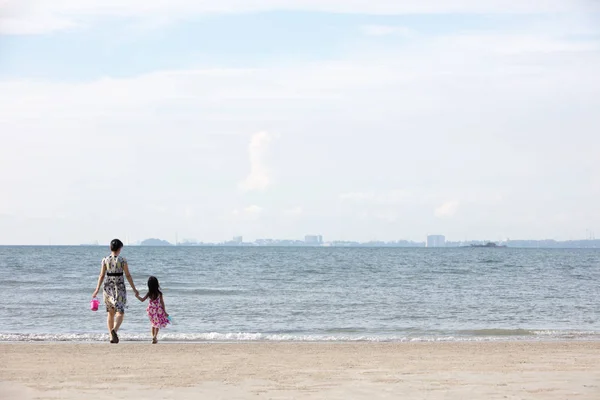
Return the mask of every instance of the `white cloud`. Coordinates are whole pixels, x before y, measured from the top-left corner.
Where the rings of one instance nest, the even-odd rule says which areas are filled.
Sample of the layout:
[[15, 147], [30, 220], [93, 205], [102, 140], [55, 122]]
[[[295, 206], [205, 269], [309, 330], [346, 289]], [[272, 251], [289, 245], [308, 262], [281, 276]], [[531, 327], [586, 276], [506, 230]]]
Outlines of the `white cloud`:
[[448, 201], [435, 209], [435, 216], [439, 218], [445, 218], [454, 216], [458, 212], [460, 204], [458, 201]]
[[360, 212], [357, 216], [361, 219], [365, 221], [381, 221], [389, 224], [397, 222], [400, 216], [398, 212], [391, 210], [382, 210], [378, 211], [364, 211]]
[[359, 204], [376, 205], [398, 205], [412, 198], [412, 194], [410, 192], [401, 190], [392, 190], [390, 191], [383, 191], [375, 192], [371, 191], [363, 192], [353, 192], [343, 193], [339, 195], [339, 199], [343, 201]]
[[303, 207], [299, 206], [284, 210], [283, 214], [287, 216], [296, 217], [302, 215], [304, 211]]
[[507, 56], [529, 54], [561, 53], [566, 52], [592, 52], [600, 50], [600, 43], [593, 41], [575, 41], [562, 38], [544, 35], [524, 34], [487, 34], [483, 35], [469, 34], [460, 34], [447, 37], [441, 40], [440, 45], [445, 43], [451, 48], [458, 48], [468, 52], [488, 51], [501, 56]]
[[275, 137], [266, 132], [259, 132], [252, 136], [248, 149], [250, 168], [250, 173], [246, 179], [239, 185], [244, 191], [263, 190], [267, 188], [271, 183], [271, 176], [265, 160], [270, 144]]
[[447, 13], [554, 13], [574, 11], [588, 11], [596, 4], [590, 0], [546, 0], [534, 1], [512, 0], [432, 0], [410, 1], [386, 0], [233, 0], [207, 1], [183, 0], [30, 0], [8, 0], [3, 3], [4, 15], [0, 14], [0, 25], [10, 26], [3, 33], [33, 33], [50, 32], [77, 26], [85, 20], [91, 25], [98, 17], [116, 16], [121, 17], [154, 18], [158, 15], [161, 19], [187, 17], [204, 14], [225, 13], [239, 13], [269, 11], [305, 11], [385, 15], [390, 14]]
[[145, 207], [149, 212], [154, 213], [159, 213], [163, 214], [167, 212], [168, 210], [169, 209], [165, 206], [153, 204], [149, 203], [150, 204], [146, 204]]
[[[116, 206], [139, 237], [156, 230], [180, 233], [181, 237], [198, 237], [197, 228], [207, 241], [239, 234], [297, 237], [314, 228], [334, 239], [344, 235], [418, 238], [440, 225], [436, 217], [457, 213], [459, 206], [439, 206], [447, 200], [460, 199], [461, 226], [449, 227], [446, 236], [462, 238], [467, 223], [473, 236], [492, 237], [498, 227], [509, 237], [537, 237], [558, 232], [581, 232], [599, 220], [594, 201], [599, 189], [588, 184], [599, 181], [599, 117], [600, 57], [594, 40], [567, 40], [568, 30], [541, 29], [535, 32], [477, 33], [436, 37], [416, 37], [413, 43], [366, 55], [359, 50], [339, 59], [319, 62], [266, 64], [256, 69], [186, 69], [151, 73], [124, 79], [107, 78], [88, 82], [56, 82], [25, 80], [0, 83], [0, 138], [0, 183], [6, 190], [0, 200], [3, 211], [19, 217], [31, 215], [57, 216], [68, 212], [75, 222], [57, 223], [55, 234], [77, 243], [76, 229], [87, 229], [84, 238], [112, 236], [104, 214], [98, 211], [108, 208], [98, 194], [113, 184], [115, 175], [127, 183], [127, 191]], [[239, 202], [238, 184], [246, 190], [269, 187], [269, 208], [281, 211], [269, 213], [257, 207], [238, 208], [232, 219], [231, 211]], [[265, 162], [272, 135], [255, 134], [256, 146], [246, 147], [247, 133], [265, 129], [283, 133], [269, 163]], [[292, 203], [306, 206], [297, 223], [282, 224], [282, 211]], [[194, 204], [204, 223], [190, 224], [182, 210]], [[560, 226], [553, 226], [548, 218], [559, 210], [572, 218]], [[42, 243], [48, 239], [34, 226], [18, 237], [35, 237]], [[23, 228], [16, 225], [0, 233], [0, 243], [14, 240], [6, 232]], [[247, 151], [252, 164], [246, 181], [239, 183], [247, 167]], [[277, 186], [273, 186], [270, 165], [277, 166]], [[118, 147], [119, 163], [105, 162]], [[371, 221], [357, 222], [355, 216], [365, 211]], [[260, 194], [251, 194], [246, 201], [261, 204]], [[161, 213], [139, 207], [150, 203], [161, 209]], [[222, 224], [224, 209], [232, 224]], [[78, 228], [81, 220], [90, 221], [88, 228]], [[351, 187], [361, 191], [340, 194]], [[550, 200], [539, 204], [540, 195]], [[527, 214], [540, 215], [528, 221]]]
[[409, 28], [400, 26], [378, 25], [366, 25], [361, 27], [361, 31], [368, 36], [386, 36], [395, 35], [409, 37], [414, 35], [414, 31]]
[[[421, 39], [415, 48], [401, 49], [394, 54], [371, 55], [367, 60], [359, 54], [352, 58], [287, 66], [277, 66], [252, 69], [191, 69], [155, 72], [125, 79], [106, 78], [91, 82], [73, 83], [59, 83], [24, 81], [0, 82], [0, 92], [12, 95], [0, 97], [0, 116], [4, 121], [17, 119], [46, 118], [79, 121], [90, 118], [131, 120], [135, 118], [152, 118], [156, 116], [155, 110], [164, 108], [180, 114], [188, 110], [203, 109], [207, 118], [220, 121], [230, 119], [233, 113], [257, 120], [269, 115], [286, 119], [293, 110], [298, 114], [316, 109], [310, 104], [333, 108], [334, 113], [342, 107], [353, 111], [346, 117], [355, 118], [369, 114], [378, 119], [386, 110], [396, 115], [426, 111], [446, 105], [450, 108], [457, 104], [472, 102], [474, 107], [481, 107], [481, 102], [472, 98], [483, 88], [503, 91], [507, 82], [534, 97], [541, 92], [550, 93], [567, 89], [567, 80], [585, 76], [591, 86], [597, 85], [598, 41], [569, 41], [548, 33], [535, 35], [524, 33], [507, 35], [491, 34], [454, 35], [429, 40]], [[485, 102], [504, 102], [515, 90], [493, 97], [481, 98]], [[565, 58], [565, 52], [577, 53], [578, 63]], [[444, 89], [453, 84], [460, 84], [461, 92]], [[529, 86], [538, 81], [544, 84], [539, 87]], [[370, 96], [377, 89], [377, 102]], [[540, 100], [548, 98], [544, 93]]]
[[195, 212], [193, 208], [188, 206], [184, 210], [184, 214], [186, 218], [191, 218], [195, 217]]
[[236, 220], [254, 221], [259, 220], [264, 210], [263, 208], [257, 205], [251, 205], [242, 209], [234, 209], [231, 214]]
[[26, 17], [4, 17], [0, 14], [0, 35], [31, 35], [42, 34], [51, 32], [71, 30], [82, 26], [73, 20], [56, 16], [47, 16], [33, 15]]
[[245, 212], [250, 214], [253, 215], [260, 214], [263, 210], [262, 208], [256, 205], [252, 205], [250, 206], [245, 208]]

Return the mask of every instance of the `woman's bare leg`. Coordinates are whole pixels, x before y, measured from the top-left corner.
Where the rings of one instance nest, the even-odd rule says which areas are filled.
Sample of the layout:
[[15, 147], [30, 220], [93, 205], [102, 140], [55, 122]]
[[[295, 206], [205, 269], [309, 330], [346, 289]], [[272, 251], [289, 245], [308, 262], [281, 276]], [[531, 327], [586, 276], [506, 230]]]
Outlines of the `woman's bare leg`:
[[115, 311], [114, 309], [110, 309], [107, 313], [107, 325], [109, 333], [109, 335], [114, 327], [114, 321]]
[[116, 317], [115, 321], [114, 326], [112, 329], [117, 333], [122, 323], [124, 318], [124, 314], [122, 313], [116, 313]]

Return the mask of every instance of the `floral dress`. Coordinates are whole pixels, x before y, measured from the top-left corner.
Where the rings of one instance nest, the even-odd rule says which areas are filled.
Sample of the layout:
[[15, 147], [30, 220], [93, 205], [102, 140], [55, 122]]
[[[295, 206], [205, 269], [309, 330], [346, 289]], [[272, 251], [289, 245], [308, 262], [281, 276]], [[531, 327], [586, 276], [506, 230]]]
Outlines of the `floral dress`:
[[107, 311], [114, 310], [119, 313], [123, 314], [126, 307], [127, 299], [126, 289], [124, 279], [124, 265], [128, 264], [124, 257], [111, 255], [106, 257], [102, 261], [102, 267], [106, 266], [106, 274], [104, 282], [104, 289], [103, 293], [104, 297], [104, 301]]
[[148, 315], [151, 325], [155, 328], [165, 328], [170, 322], [167, 317], [166, 313], [163, 308], [161, 304], [161, 298], [160, 296], [155, 299], [149, 299], [149, 303], [146, 311]]

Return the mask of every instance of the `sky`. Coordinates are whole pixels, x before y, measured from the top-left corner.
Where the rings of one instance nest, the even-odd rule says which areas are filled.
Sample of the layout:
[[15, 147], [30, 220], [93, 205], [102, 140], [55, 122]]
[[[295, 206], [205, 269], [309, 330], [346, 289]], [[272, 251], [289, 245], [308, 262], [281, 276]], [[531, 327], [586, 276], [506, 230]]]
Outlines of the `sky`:
[[322, 234], [325, 240], [423, 240], [427, 234], [445, 234], [448, 240], [579, 239], [600, 231], [600, 2], [592, 0], [232, 0], [208, 1], [186, 0], [0, 0], [0, 244], [78, 244], [126, 237], [130, 242], [155, 237], [174, 242], [175, 238], [219, 242], [240, 234], [247, 241], [263, 238], [301, 239], [308, 234]]

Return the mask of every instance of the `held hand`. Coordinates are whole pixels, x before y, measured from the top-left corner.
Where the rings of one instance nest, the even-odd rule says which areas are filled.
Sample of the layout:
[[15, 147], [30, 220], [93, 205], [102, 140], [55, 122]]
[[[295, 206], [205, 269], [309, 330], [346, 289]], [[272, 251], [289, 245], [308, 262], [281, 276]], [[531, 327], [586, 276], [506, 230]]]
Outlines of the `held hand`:
[[140, 297], [139, 293], [136, 293], [135, 295], [138, 300], [142, 302], [143, 302], [143, 300], [141, 296]]
[[139, 298], [139, 291], [137, 289], [133, 289], [133, 291], [136, 297]]

